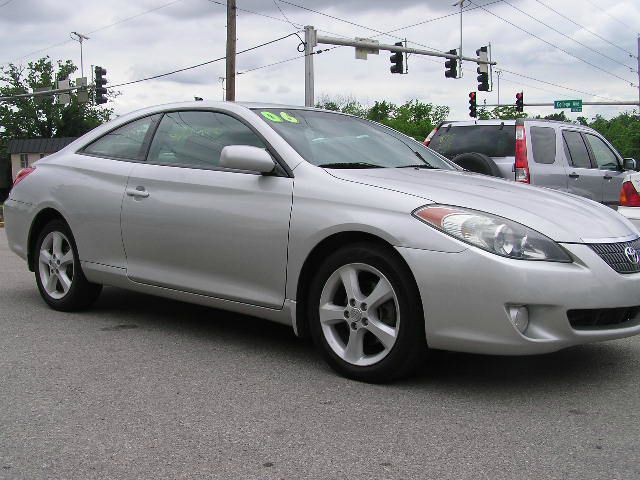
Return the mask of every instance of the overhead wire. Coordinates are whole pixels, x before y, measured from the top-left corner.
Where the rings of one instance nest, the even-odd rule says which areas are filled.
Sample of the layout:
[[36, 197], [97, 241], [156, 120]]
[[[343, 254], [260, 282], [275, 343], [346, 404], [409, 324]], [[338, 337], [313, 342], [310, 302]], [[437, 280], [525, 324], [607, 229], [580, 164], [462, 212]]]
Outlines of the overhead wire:
[[[124, 82], [110, 86], [109, 88], [115, 88], [125, 86], [168, 76], [204, 66], [210, 64], [220, 61], [225, 60], [227, 56], [223, 56], [217, 58], [171, 71], [135, 80]], [[271, 40], [245, 49], [236, 52], [237, 55], [251, 51], [283, 40], [292, 36], [296, 36], [297, 32], [295, 32]]]
[[624, 52], [634, 59], [638, 57], [628, 50], [620, 46], [605, 38], [599, 34], [591, 30], [555, 9], [540, 0], [535, 0], [536, 2], [565, 19], [587, 32], [603, 41], [620, 50]]
[[[86, 32], [88, 34], [92, 34], [120, 24], [147, 14], [154, 12], [184, 0], [173, 0], [169, 2], [138, 13], [131, 16], [120, 19], [112, 23], [102, 26], [90, 31]], [[6, 65], [29, 57], [35, 54], [43, 52], [67, 44], [72, 43], [74, 40], [69, 39], [62, 42], [56, 43], [40, 49], [32, 51], [14, 59], [0, 63], [0, 65]]]
[[620, 20], [616, 17], [612, 15], [608, 12], [592, 1], [591, 0], [587, 0], [593, 7], [599, 10], [617, 22], [634, 31], [634, 28], [626, 23]]
[[[610, 71], [584, 59], [558, 46], [551, 42], [546, 40], [540, 36], [527, 30], [491, 11], [482, 6], [479, 6], [482, 10], [523, 32], [560, 51], [602, 72], [625, 82], [629, 84], [633, 87], [637, 87], [634, 83]], [[471, 0], [467, 0], [472, 4], [477, 5]]]
[[621, 62], [618, 60], [595, 49], [578, 40], [575, 39], [561, 31], [539, 19], [530, 14], [513, 4], [506, 0], [501, 0], [506, 4], [523, 14], [548, 28], [566, 38], [591, 51], [618, 64], [622, 65], [630, 69], [632, 72], [637, 73], [637, 71], [631, 66]]

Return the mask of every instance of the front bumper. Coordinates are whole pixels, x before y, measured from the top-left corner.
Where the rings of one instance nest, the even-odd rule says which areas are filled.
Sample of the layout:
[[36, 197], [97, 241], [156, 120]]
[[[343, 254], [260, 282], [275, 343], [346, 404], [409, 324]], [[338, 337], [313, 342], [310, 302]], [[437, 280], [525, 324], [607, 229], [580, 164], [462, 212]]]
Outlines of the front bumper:
[[625, 217], [640, 231], [640, 207], [627, 207], [621, 206], [617, 208], [617, 212], [621, 214]]
[[[473, 248], [457, 253], [446, 253], [399, 247], [397, 249], [412, 270], [418, 285], [424, 309], [427, 341], [431, 348], [474, 353], [509, 355], [524, 355], [550, 352], [578, 344], [626, 337], [640, 333], [640, 314], [624, 323], [614, 326], [578, 330], [571, 327], [567, 315], [567, 310], [582, 309], [596, 309], [640, 306], [640, 274], [618, 274], [587, 246], [579, 244], [562, 244], [574, 258], [574, 264], [512, 260]], [[509, 305], [527, 305], [529, 312], [529, 326], [523, 335], [511, 323], [507, 309]]]

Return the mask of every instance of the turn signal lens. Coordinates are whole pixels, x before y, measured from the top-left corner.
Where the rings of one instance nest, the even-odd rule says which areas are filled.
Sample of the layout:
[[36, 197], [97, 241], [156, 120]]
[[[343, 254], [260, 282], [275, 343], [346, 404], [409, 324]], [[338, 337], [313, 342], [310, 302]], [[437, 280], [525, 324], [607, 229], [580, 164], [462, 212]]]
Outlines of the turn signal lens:
[[640, 195], [631, 181], [625, 181], [622, 186], [620, 197], [620, 205], [630, 207], [640, 207]]
[[13, 187], [11, 188], [15, 188], [16, 185], [23, 180], [30, 174], [34, 171], [35, 171], [35, 167], [28, 167], [21, 169], [17, 174], [15, 180], [14, 178]]

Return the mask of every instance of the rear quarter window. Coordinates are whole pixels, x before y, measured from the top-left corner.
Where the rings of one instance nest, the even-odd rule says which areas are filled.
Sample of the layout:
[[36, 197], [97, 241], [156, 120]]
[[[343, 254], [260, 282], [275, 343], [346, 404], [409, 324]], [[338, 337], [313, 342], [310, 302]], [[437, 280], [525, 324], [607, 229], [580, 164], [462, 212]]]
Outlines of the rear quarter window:
[[482, 153], [490, 157], [510, 157], [515, 155], [515, 125], [504, 126], [496, 125], [470, 125], [468, 126], [453, 126], [449, 128], [445, 127], [438, 130], [431, 141], [429, 147], [450, 159], [460, 154], [474, 152]]
[[554, 128], [548, 127], [531, 127], [530, 130], [532, 145], [533, 158], [535, 163], [547, 164], [551, 164], [555, 163], [556, 153], [556, 133]]

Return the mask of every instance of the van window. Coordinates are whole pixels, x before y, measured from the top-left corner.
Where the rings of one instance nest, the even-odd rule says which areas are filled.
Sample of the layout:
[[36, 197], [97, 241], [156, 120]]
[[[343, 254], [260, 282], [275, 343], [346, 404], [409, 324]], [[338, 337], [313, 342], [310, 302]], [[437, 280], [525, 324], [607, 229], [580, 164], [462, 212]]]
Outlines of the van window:
[[531, 127], [530, 130], [531, 136], [533, 157], [535, 163], [547, 164], [551, 164], [555, 163], [556, 153], [556, 134], [554, 128], [546, 127]]
[[570, 163], [577, 168], [592, 168], [587, 149], [581, 134], [575, 131], [565, 131], [563, 134], [567, 150]]
[[469, 125], [439, 128], [428, 147], [450, 159], [460, 154], [473, 152], [482, 153], [490, 157], [515, 157], [515, 125]]
[[617, 157], [605, 143], [599, 138], [591, 134], [584, 134], [590, 146], [599, 169], [604, 170], [617, 170], [619, 166]]

